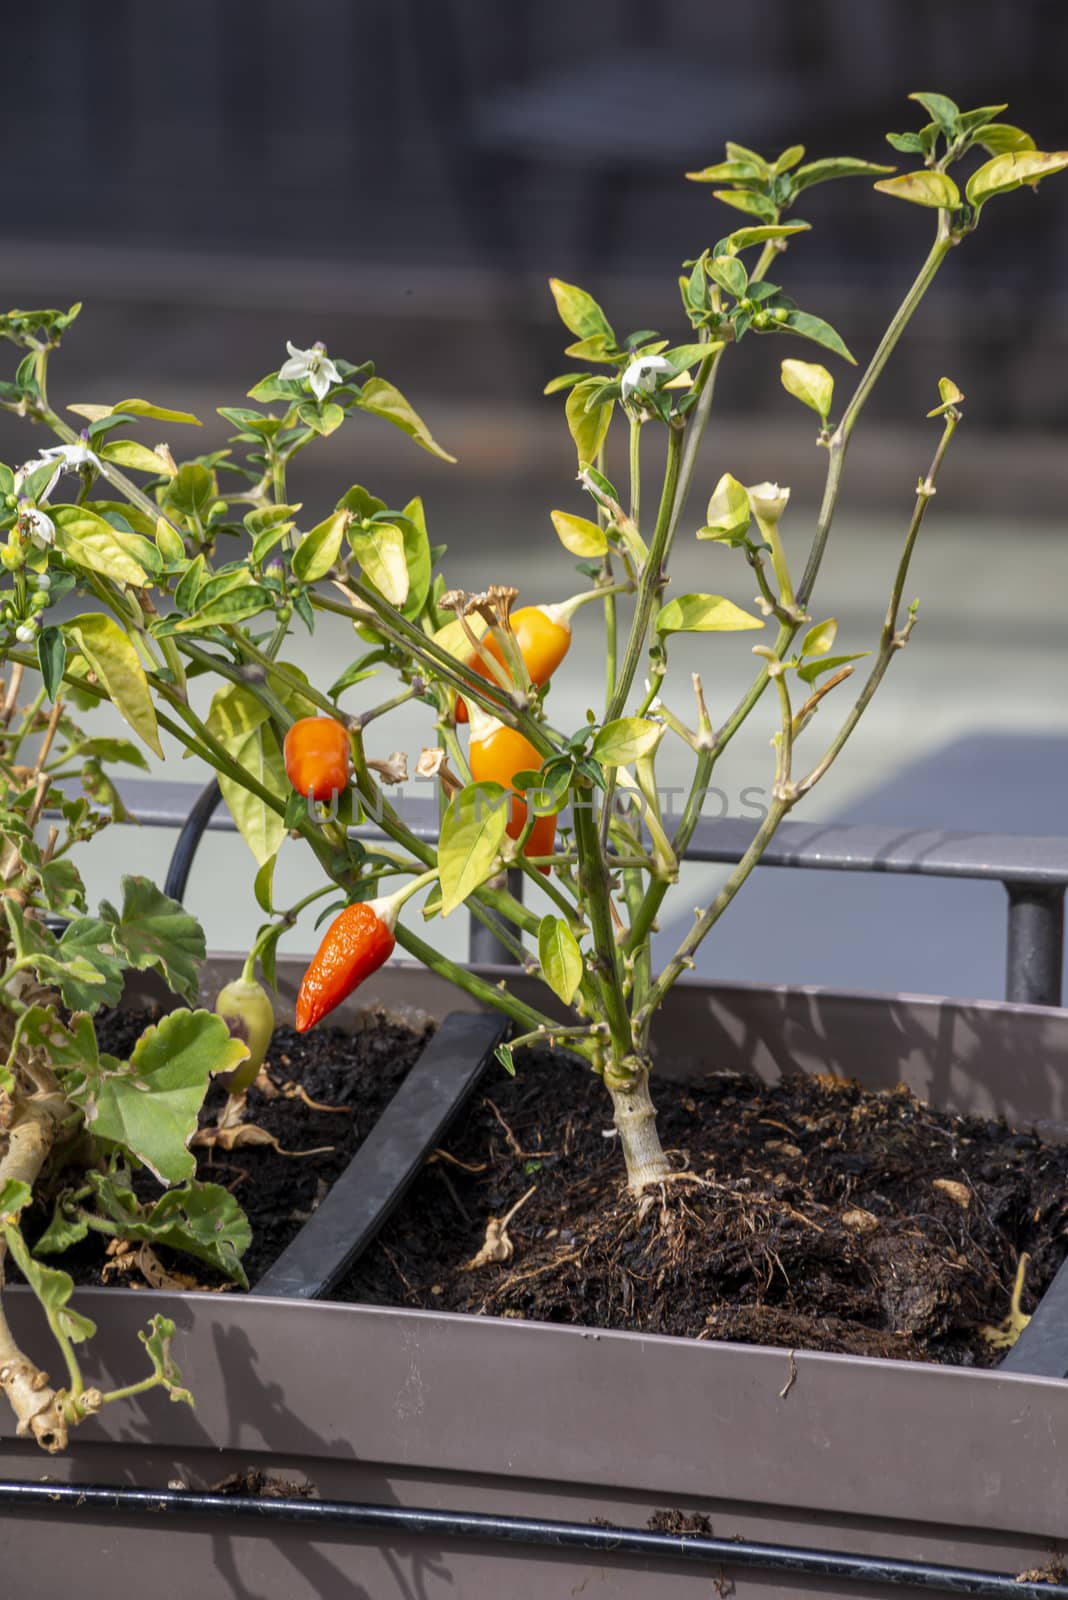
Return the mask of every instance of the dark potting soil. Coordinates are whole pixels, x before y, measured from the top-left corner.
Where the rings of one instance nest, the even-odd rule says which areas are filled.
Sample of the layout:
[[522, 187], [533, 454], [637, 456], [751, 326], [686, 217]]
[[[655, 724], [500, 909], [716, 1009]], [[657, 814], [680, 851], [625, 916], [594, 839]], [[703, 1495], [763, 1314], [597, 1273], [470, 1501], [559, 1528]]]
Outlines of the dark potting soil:
[[[340, 1299], [904, 1359], [991, 1366], [1004, 1355], [980, 1331], [1005, 1319], [1021, 1253], [1029, 1252], [1022, 1309], [1032, 1311], [1068, 1249], [1068, 1148], [1048, 1145], [999, 1121], [962, 1118], [933, 1110], [906, 1090], [872, 1093], [831, 1077], [790, 1076], [771, 1088], [741, 1075], [717, 1074], [682, 1084], [659, 1078], [654, 1085], [662, 1143], [691, 1175], [635, 1200], [626, 1193], [607, 1097], [601, 1083], [565, 1054], [534, 1050], [518, 1057], [516, 1078], [493, 1073], [390, 1221], [335, 1293]], [[491, 1259], [474, 1264], [487, 1238], [487, 1222], [512, 1215]]]
[[[362, 1014], [354, 1031], [322, 1027], [303, 1035], [283, 1026], [275, 1031], [264, 1065], [273, 1093], [253, 1085], [248, 1092], [245, 1121], [273, 1136], [280, 1150], [266, 1143], [195, 1147], [198, 1178], [230, 1188], [249, 1218], [253, 1239], [242, 1260], [251, 1286], [290, 1243], [367, 1136], [427, 1042], [433, 1028], [414, 1029], [376, 1010]], [[106, 1012], [96, 1019], [100, 1048], [125, 1060], [143, 1029], [158, 1014], [143, 1012]], [[80, 1283], [100, 1284], [107, 1262], [104, 1237], [96, 1234], [56, 1260]], [[191, 1275], [201, 1287], [217, 1287], [229, 1281], [188, 1257], [161, 1248], [157, 1255], [167, 1270]], [[201, 1128], [211, 1126], [228, 1098], [222, 1086], [212, 1085], [202, 1111]], [[148, 1173], [140, 1173], [134, 1184], [143, 1198], [155, 1198], [162, 1191]], [[127, 1286], [144, 1282], [133, 1260], [128, 1274], [107, 1273], [107, 1281]], [[293, 1091], [296, 1084], [310, 1100], [335, 1109], [315, 1109]]]

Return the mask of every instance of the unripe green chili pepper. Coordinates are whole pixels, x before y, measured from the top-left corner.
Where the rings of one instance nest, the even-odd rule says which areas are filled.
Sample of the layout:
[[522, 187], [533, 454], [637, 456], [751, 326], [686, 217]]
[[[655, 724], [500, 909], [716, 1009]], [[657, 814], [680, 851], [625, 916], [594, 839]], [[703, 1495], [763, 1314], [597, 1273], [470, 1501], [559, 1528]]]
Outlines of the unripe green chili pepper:
[[253, 1083], [264, 1060], [274, 1031], [274, 1011], [266, 990], [246, 971], [241, 977], [224, 986], [216, 998], [215, 1011], [226, 1023], [232, 1037], [246, 1044], [250, 1055], [228, 1074], [219, 1076], [231, 1095], [242, 1094]]

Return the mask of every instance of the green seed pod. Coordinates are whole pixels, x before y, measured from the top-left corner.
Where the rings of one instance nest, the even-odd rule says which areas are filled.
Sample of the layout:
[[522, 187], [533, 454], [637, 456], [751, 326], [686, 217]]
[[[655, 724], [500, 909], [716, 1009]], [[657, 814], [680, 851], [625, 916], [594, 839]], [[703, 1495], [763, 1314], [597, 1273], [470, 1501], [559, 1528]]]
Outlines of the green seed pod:
[[232, 1037], [247, 1044], [250, 1055], [228, 1074], [220, 1074], [220, 1079], [232, 1095], [243, 1093], [253, 1082], [265, 1058], [274, 1029], [274, 1016], [272, 1004], [266, 990], [254, 980], [240, 978], [224, 986], [216, 998], [215, 1011], [226, 1023]]

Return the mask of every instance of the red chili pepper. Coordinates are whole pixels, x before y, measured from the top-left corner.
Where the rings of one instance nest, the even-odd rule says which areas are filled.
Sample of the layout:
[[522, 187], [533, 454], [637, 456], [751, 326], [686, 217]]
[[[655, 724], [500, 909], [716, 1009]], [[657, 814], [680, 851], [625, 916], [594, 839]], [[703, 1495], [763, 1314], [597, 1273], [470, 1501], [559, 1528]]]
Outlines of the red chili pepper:
[[327, 717], [314, 716], [300, 719], [293, 723], [285, 736], [283, 753], [287, 776], [293, 788], [304, 797], [309, 795], [317, 802], [329, 801], [332, 796], [346, 789], [349, 779], [350, 748], [348, 731], [342, 724]]
[[347, 905], [331, 923], [303, 978], [296, 1004], [296, 1030], [306, 1032], [337, 1006], [388, 959], [395, 946], [394, 930], [398, 906], [387, 899]]

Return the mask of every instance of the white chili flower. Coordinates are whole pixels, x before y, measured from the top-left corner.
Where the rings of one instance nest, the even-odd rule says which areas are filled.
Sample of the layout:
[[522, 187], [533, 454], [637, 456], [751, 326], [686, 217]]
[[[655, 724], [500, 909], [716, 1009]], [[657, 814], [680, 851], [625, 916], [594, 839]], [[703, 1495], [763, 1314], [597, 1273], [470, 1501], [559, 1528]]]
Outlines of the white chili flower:
[[325, 346], [319, 341], [308, 349], [299, 349], [290, 341], [286, 341], [290, 357], [279, 370], [279, 378], [308, 384], [317, 401], [321, 402], [332, 385], [339, 384], [343, 381], [341, 375], [332, 361], [327, 356]]
[[757, 485], [748, 487], [747, 492], [754, 516], [760, 521], [775, 524], [779, 521], [789, 500], [791, 490], [787, 487], [781, 487], [776, 483], [764, 482]]
[[[55, 526], [53, 520], [45, 512], [34, 506], [24, 505], [20, 512], [20, 523], [25, 534], [38, 549], [48, 549], [55, 543]], [[38, 587], [50, 587], [50, 579], [47, 585], [39, 578]]]
[[660, 376], [674, 371], [671, 365], [663, 356], [651, 355], [636, 357], [623, 373], [621, 387], [623, 400], [628, 400], [635, 392], [646, 394], [653, 392], [656, 388]]
[[15, 638], [20, 643], [26, 644], [34, 642], [36, 635], [36, 629], [29, 623], [23, 623], [18, 626], [15, 631]]
[[83, 443], [61, 445], [43, 450], [40, 456], [23, 464], [15, 473], [15, 493], [19, 490], [29, 475], [40, 467], [50, 465], [54, 468], [45, 486], [38, 494], [38, 500], [47, 500], [62, 473], [77, 471], [82, 467], [89, 466], [99, 469], [100, 465], [98, 457]]

